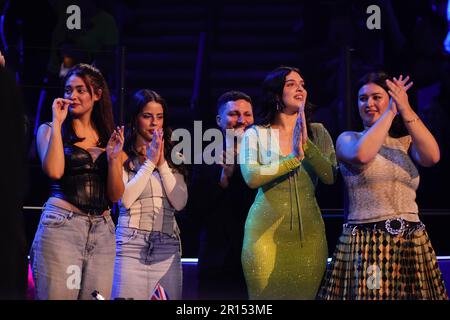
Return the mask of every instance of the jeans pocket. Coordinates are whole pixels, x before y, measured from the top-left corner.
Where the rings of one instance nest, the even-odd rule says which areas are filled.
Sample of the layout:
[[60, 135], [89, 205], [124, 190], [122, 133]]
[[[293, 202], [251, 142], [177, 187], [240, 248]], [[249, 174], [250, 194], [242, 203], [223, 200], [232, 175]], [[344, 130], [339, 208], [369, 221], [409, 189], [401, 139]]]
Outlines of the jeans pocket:
[[164, 235], [163, 242], [163, 244], [169, 247], [177, 248], [174, 250], [178, 250], [178, 251], [181, 255], [181, 242], [179, 236], [175, 234], [171, 235]]
[[116, 233], [116, 244], [119, 245], [123, 245], [128, 243], [133, 240], [137, 237], [137, 230], [128, 228], [126, 228], [120, 227], [122, 228], [117, 228]]
[[43, 226], [50, 227], [60, 227], [64, 225], [68, 218], [67, 214], [51, 210], [44, 210], [41, 217], [41, 221], [40, 221]]

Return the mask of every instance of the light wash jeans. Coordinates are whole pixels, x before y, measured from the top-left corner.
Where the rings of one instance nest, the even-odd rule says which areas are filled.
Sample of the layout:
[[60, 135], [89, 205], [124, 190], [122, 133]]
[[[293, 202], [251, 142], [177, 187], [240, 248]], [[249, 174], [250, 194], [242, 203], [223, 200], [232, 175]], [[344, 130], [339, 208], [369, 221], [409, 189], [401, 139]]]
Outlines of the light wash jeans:
[[44, 208], [32, 246], [30, 255], [34, 281], [35, 281], [35, 299], [66, 300], [73, 300], [77, 299], [92, 300], [91, 294], [95, 289], [108, 300], [111, 293], [115, 251], [115, 226], [110, 216], [92, 216], [77, 214], [63, 208], [48, 204]]
[[132, 228], [118, 226], [116, 232], [116, 254], [112, 295], [111, 299], [120, 298], [132, 298], [136, 300], [149, 300], [155, 287], [158, 283], [164, 288], [170, 300], [177, 300], [181, 299], [182, 293], [182, 271], [180, 245], [180, 239], [175, 235], [172, 236], [164, 233], [152, 231], [152, 232], [140, 230]]

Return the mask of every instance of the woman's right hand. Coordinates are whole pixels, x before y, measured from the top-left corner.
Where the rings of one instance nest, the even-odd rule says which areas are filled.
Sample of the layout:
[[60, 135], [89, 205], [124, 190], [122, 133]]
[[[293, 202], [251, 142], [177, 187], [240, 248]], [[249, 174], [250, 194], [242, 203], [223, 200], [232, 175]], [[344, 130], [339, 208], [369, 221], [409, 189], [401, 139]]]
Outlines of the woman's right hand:
[[53, 103], [52, 107], [52, 111], [53, 123], [56, 124], [62, 124], [66, 118], [67, 117], [69, 105], [73, 103], [73, 101], [68, 99], [60, 98], [56, 98]]
[[306, 141], [307, 137], [305, 137], [306, 127], [305, 119], [304, 115], [304, 111], [305, 110], [301, 109], [298, 114], [296, 122], [294, 129], [293, 138], [293, 154], [300, 160], [304, 159], [304, 155], [303, 144], [307, 142]]
[[[408, 83], [409, 79], [410, 80], [409, 76], [404, 77], [403, 79], [403, 75], [400, 75], [398, 79], [394, 77], [392, 82], [399, 87], [405, 90], [405, 92], [409, 90], [412, 87], [413, 83], [412, 81]], [[394, 116], [398, 114], [400, 110], [399, 110], [395, 101], [392, 97], [390, 97], [389, 104], [387, 111], [390, 111], [394, 113]]]
[[147, 159], [148, 159], [156, 166], [158, 162], [160, 157], [160, 153], [162, 152], [162, 145], [163, 133], [162, 129], [157, 129], [159, 130], [154, 130], [153, 135], [152, 141], [147, 145], [146, 146], [146, 153]]

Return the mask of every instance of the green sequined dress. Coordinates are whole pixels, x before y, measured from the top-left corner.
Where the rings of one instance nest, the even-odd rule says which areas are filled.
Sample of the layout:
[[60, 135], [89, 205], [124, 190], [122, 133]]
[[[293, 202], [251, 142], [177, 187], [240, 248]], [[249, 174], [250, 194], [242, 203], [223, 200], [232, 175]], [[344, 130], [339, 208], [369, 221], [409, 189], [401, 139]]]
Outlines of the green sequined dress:
[[250, 187], [259, 189], [246, 221], [244, 241], [242, 253], [242, 262], [250, 299], [314, 299], [324, 273], [328, 254], [324, 223], [315, 196], [315, 187], [319, 178], [325, 185], [334, 183], [336, 175], [336, 158], [332, 140], [329, 134], [322, 124], [312, 122], [313, 141], [308, 140], [305, 150], [305, 158], [301, 161], [292, 156], [282, 156], [279, 150], [278, 137], [275, 130], [269, 127], [255, 126], [247, 130], [241, 146], [241, 169], [245, 180]]

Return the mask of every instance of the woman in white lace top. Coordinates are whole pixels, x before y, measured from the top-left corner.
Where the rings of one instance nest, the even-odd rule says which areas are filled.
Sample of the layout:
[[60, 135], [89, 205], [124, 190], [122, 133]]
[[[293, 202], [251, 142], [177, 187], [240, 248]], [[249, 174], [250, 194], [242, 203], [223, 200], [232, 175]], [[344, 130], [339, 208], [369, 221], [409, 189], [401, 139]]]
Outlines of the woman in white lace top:
[[435, 254], [424, 226], [419, 218], [417, 205], [415, 199], [419, 181], [419, 173], [416, 165], [431, 166], [437, 163], [440, 158], [439, 148], [435, 139], [410, 106], [406, 92], [413, 83], [407, 84], [408, 78], [390, 79], [385, 73], [369, 73], [362, 78], [358, 87], [358, 109], [365, 129], [361, 132], [343, 132], [336, 141], [336, 152], [347, 193], [346, 214], [346, 222], [318, 294], [319, 299], [395, 300], [400, 299], [448, 299]]

